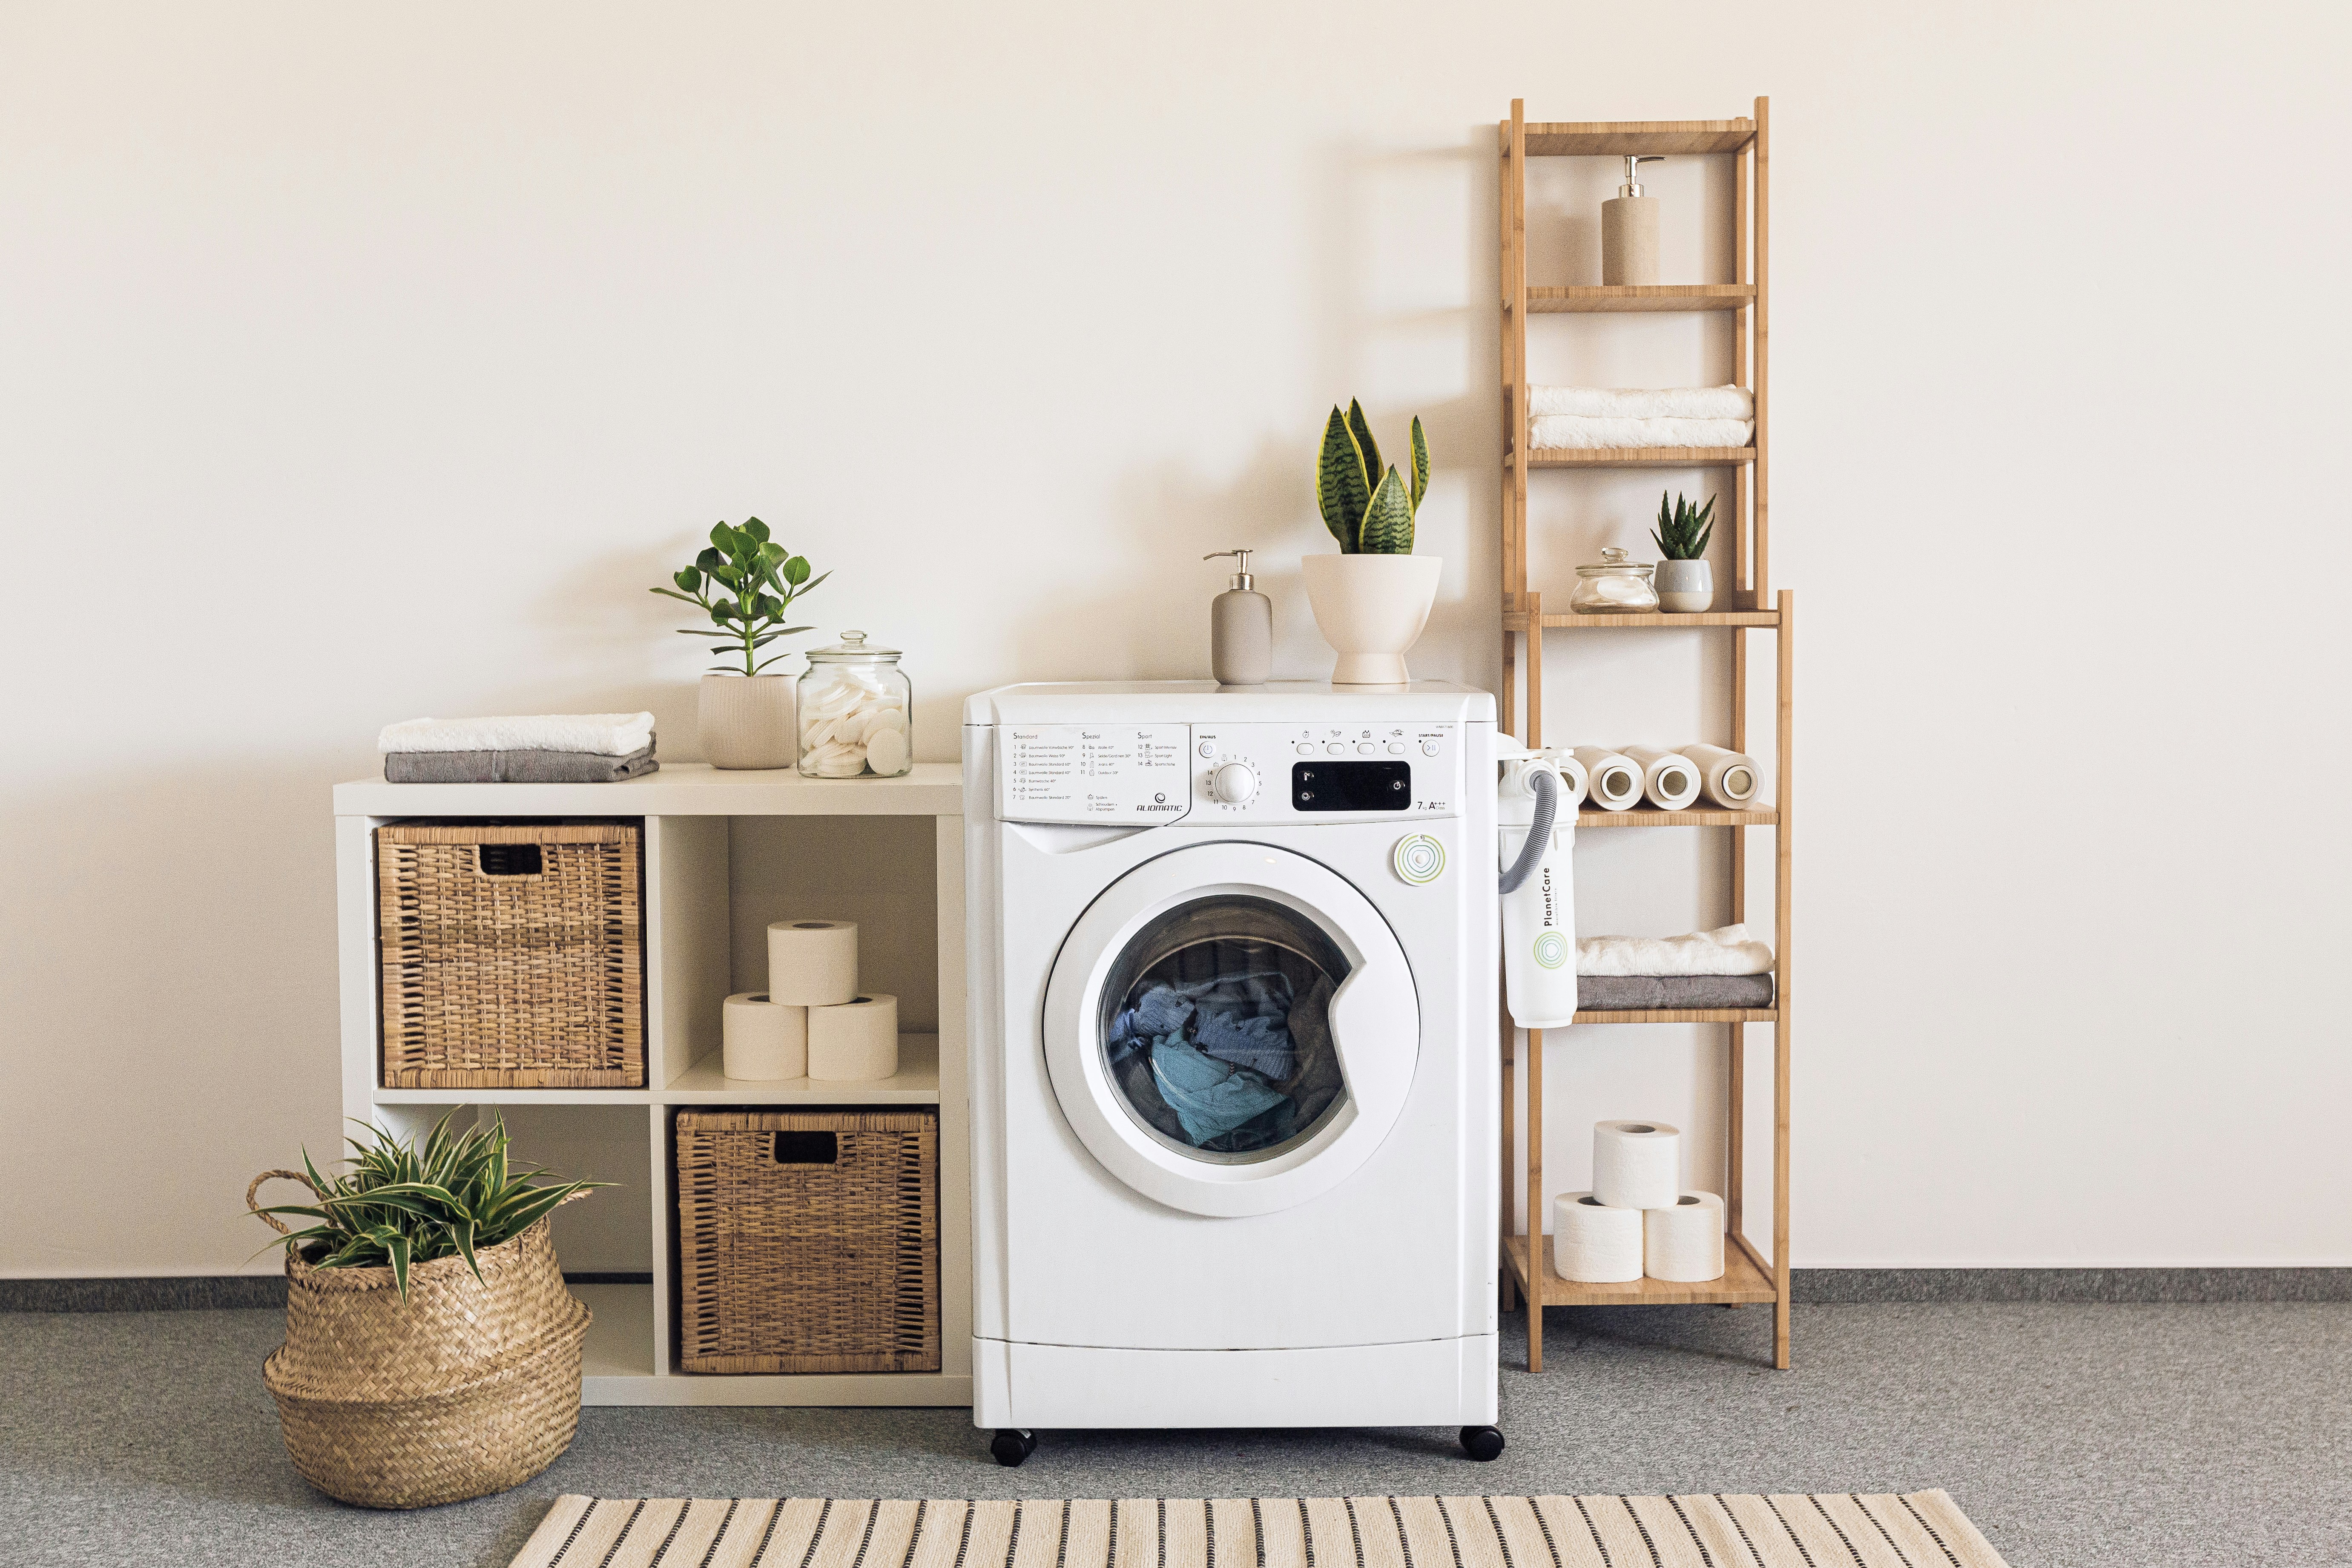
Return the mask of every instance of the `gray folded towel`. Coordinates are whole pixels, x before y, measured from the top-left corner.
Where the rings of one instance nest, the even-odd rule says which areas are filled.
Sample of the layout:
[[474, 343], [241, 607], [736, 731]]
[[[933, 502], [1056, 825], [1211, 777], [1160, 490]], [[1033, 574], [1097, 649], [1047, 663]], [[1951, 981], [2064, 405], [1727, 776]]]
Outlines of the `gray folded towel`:
[[394, 752], [384, 754], [384, 777], [391, 783], [617, 783], [658, 770], [652, 743], [625, 757], [572, 752], [524, 749], [499, 751], [430, 752]]
[[1577, 1005], [1583, 1011], [1649, 1011], [1676, 1009], [1768, 1009], [1773, 1005], [1773, 974], [1768, 973], [1746, 975], [1579, 975]]

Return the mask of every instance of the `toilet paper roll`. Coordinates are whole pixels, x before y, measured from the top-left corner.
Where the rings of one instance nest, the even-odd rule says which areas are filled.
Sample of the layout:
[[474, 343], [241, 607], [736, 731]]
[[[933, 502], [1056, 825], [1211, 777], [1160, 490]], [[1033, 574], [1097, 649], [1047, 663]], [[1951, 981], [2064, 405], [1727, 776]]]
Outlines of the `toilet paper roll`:
[[1643, 793], [1644, 776], [1643, 768], [1630, 757], [1602, 747], [1581, 746], [1573, 748], [1573, 756], [1583, 767], [1587, 775], [1587, 800], [1605, 810], [1624, 811], [1638, 804]]
[[1697, 744], [1680, 749], [1700, 772], [1702, 793], [1715, 805], [1730, 809], [1743, 808], [1756, 796], [1761, 774], [1751, 757], [1714, 745]]
[[727, 996], [722, 1010], [722, 1072], [730, 1079], [763, 1080], [798, 1079], [807, 1075], [807, 1008], [775, 1003], [767, 993], [748, 993]]
[[1641, 1210], [1603, 1205], [1591, 1192], [1561, 1194], [1554, 1202], [1553, 1269], [1562, 1278], [1576, 1282], [1623, 1282], [1640, 1279], [1643, 1270], [1643, 1215]]
[[1660, 1122], [1624, 1121], [1595, 1123], [1592, 1168], [1594, 1194], [1607, 1206], [1638, 1209], [1675, 1206], [1680, 1194], [1679, 1130]]
[[1559, 770], [1565, 790], [1557, 808], [1559, 812], [1572, 812], [1580, 807], [1587, 796], [1589, 783], [1584, 764], [1579, 761], [1572, 751], [1562, 749], [1548, 749], [1541, 754]]
[[768, 928], [769, 995], [777, 1003], [802, 1006], [839, 1005], [858, 995], [857, 927], [854, 921], [822, 920], [772, 922]]
[[1698, 767], [1679, 752], [1649, 746], [1627, 746], [1622, 752], [1643, 769], [1643, 795], [1660, 809], [1675, 811], [1687, 809], [1698, 797], [1702, 783]]
[[1643, 1210], [1643, 1272], [1651, 1278], [1665, 1281], [1697, 1282], [1717, 1279], [1725, 1273], [1726, 1228], [1722, 1199], [1713, 1193], [1684, 1192], [1675, 1205]]
[[872, 1081], [896, 1076], [898, 1057], [897, 997], [891, 995], [868, 993], [838, 1005], [813, 1006], [808, 1009], [807, 1056], [808, 1076], [815, 1081]]

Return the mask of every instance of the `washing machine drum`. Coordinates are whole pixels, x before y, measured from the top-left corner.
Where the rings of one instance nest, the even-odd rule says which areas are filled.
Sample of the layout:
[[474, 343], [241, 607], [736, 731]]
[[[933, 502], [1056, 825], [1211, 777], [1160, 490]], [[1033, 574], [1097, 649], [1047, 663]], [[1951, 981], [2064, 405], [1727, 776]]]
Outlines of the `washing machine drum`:
[[1312, 1200], [1358, 1172], [1394, 1126], [1405, 1105], [1421, 1044], [1417, 992], [1403, 952], [1389, 926], [1361, 892], [1323, 865], [1286, 850], [1247, 843], [1184, 847], [1138, 867], [1104, 891], [1077, 921], [1057, 957], [1047, 989], [1044, 1034], [1050, 1076], [1064, 1115], [1102, 1166], [1139, 1194], [1178, 1210], [1224, 1218], [1269, 1214]]

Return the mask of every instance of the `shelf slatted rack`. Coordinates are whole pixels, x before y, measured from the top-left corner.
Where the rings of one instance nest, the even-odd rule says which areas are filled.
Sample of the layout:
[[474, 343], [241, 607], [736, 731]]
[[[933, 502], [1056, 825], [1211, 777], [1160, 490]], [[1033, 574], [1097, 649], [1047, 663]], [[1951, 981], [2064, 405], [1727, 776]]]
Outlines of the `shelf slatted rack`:
[[[1729, 919], [1747, 919], [1747, 831], [1769, 827], [1775, 837], [1773, 1006], [1768, 1008], [1577, 1013], [1578, 1025], [1707, 1024], [1727, 1030], [1727, 1274], [1701, 1285], [1644, 1279], [1621, 1284], [1572, 1283], [1556, 1274], [1543, 1237], [1543, 1032], [1529, 1030], [1523, 1059], [1528, 1112], [1525, 1151], [1514, 1151], [1519, 1055], [1507, 1009], [1502, 1017], [1502, 1291], [1507, 1308], [1516, 1291], [1528, 1299], [1528, 1369], [1541, 1371], [1542, 1306], [1771, 1302], [1774, 1311], [1774, 1366], [1790, 1366], [1789, 1238], [1792, 656], [1793, 595], [1769, 587], [1769, 100], [1759, 97], [1752, 120], [1528, 123], [1520, 100], [1499, 127], [1504, 488], [1501, 527], [1502, 726], [1533, 748], [1543, 743], [1543, 656], [1546, 633], [1611, 628], [1726, 628], [1731, 638], [1730, 749], [1748, 750], [1749, 632], [1775, 634], [1776, 748], [1773, 803], [1745, 810], [1580, 812], [1578, 827], [1690, 826], [1729, 830]], [[1530, 315], [1629, 311], [1724, 311], [1733, 316], [1733, 379], [1755, 395], [1753, 445], [1739, 448], [1534, 449], [1530, 443], [1527, 337]], [[1549, 614], [1528, 580], [1528, 493], [1532, 468], [1728, 468], [1733, 476], [1734, 574], [1707, 614]], [[1728, 282], [1624, 286], [1529, 287], [1526, 249], [1527, 161], [1533, 156], [1732, 156], [1734, 278]], [[1769, 1025], [1773, 1039], [1772, 1238], [1769, 1263], [1745, 1236], [1746, 1029]], [[1518, 1181], [1524, 1177], [1526, 1234], [1514, 1220]], [[1517, 723], [1517, 691], [1522, 668], [1526, 683], [1525, 730]]]

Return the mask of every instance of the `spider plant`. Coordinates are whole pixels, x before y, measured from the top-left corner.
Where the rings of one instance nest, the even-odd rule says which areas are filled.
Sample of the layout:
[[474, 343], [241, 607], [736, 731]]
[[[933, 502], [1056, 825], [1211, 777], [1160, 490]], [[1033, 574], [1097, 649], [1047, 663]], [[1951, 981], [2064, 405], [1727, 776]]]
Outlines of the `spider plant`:
[[404, 1303], [413, 1266], [453, 1255], [461, 1257], [480, 1279], [477, 1251], [511, 1239], [572, 1195], [613, 1184], [580, 1181], [534, 1186], [539, 1168], [511, 1166], [503, 1119], [457, 1133], [448, 1126], [454, 1110], [436, 1123], [422, 1150], [381, 1128], [362, 1122], [363, 1137], [352, 1137], [348, 1171], [331, 1178], [321, 1174], [304, 1151], [303, 1166], [316, 1202], [262, 1208], [260, 1214], [305, 1217], [319, 1222], [278, 1241], [318, 1268], [390, 1267]]

